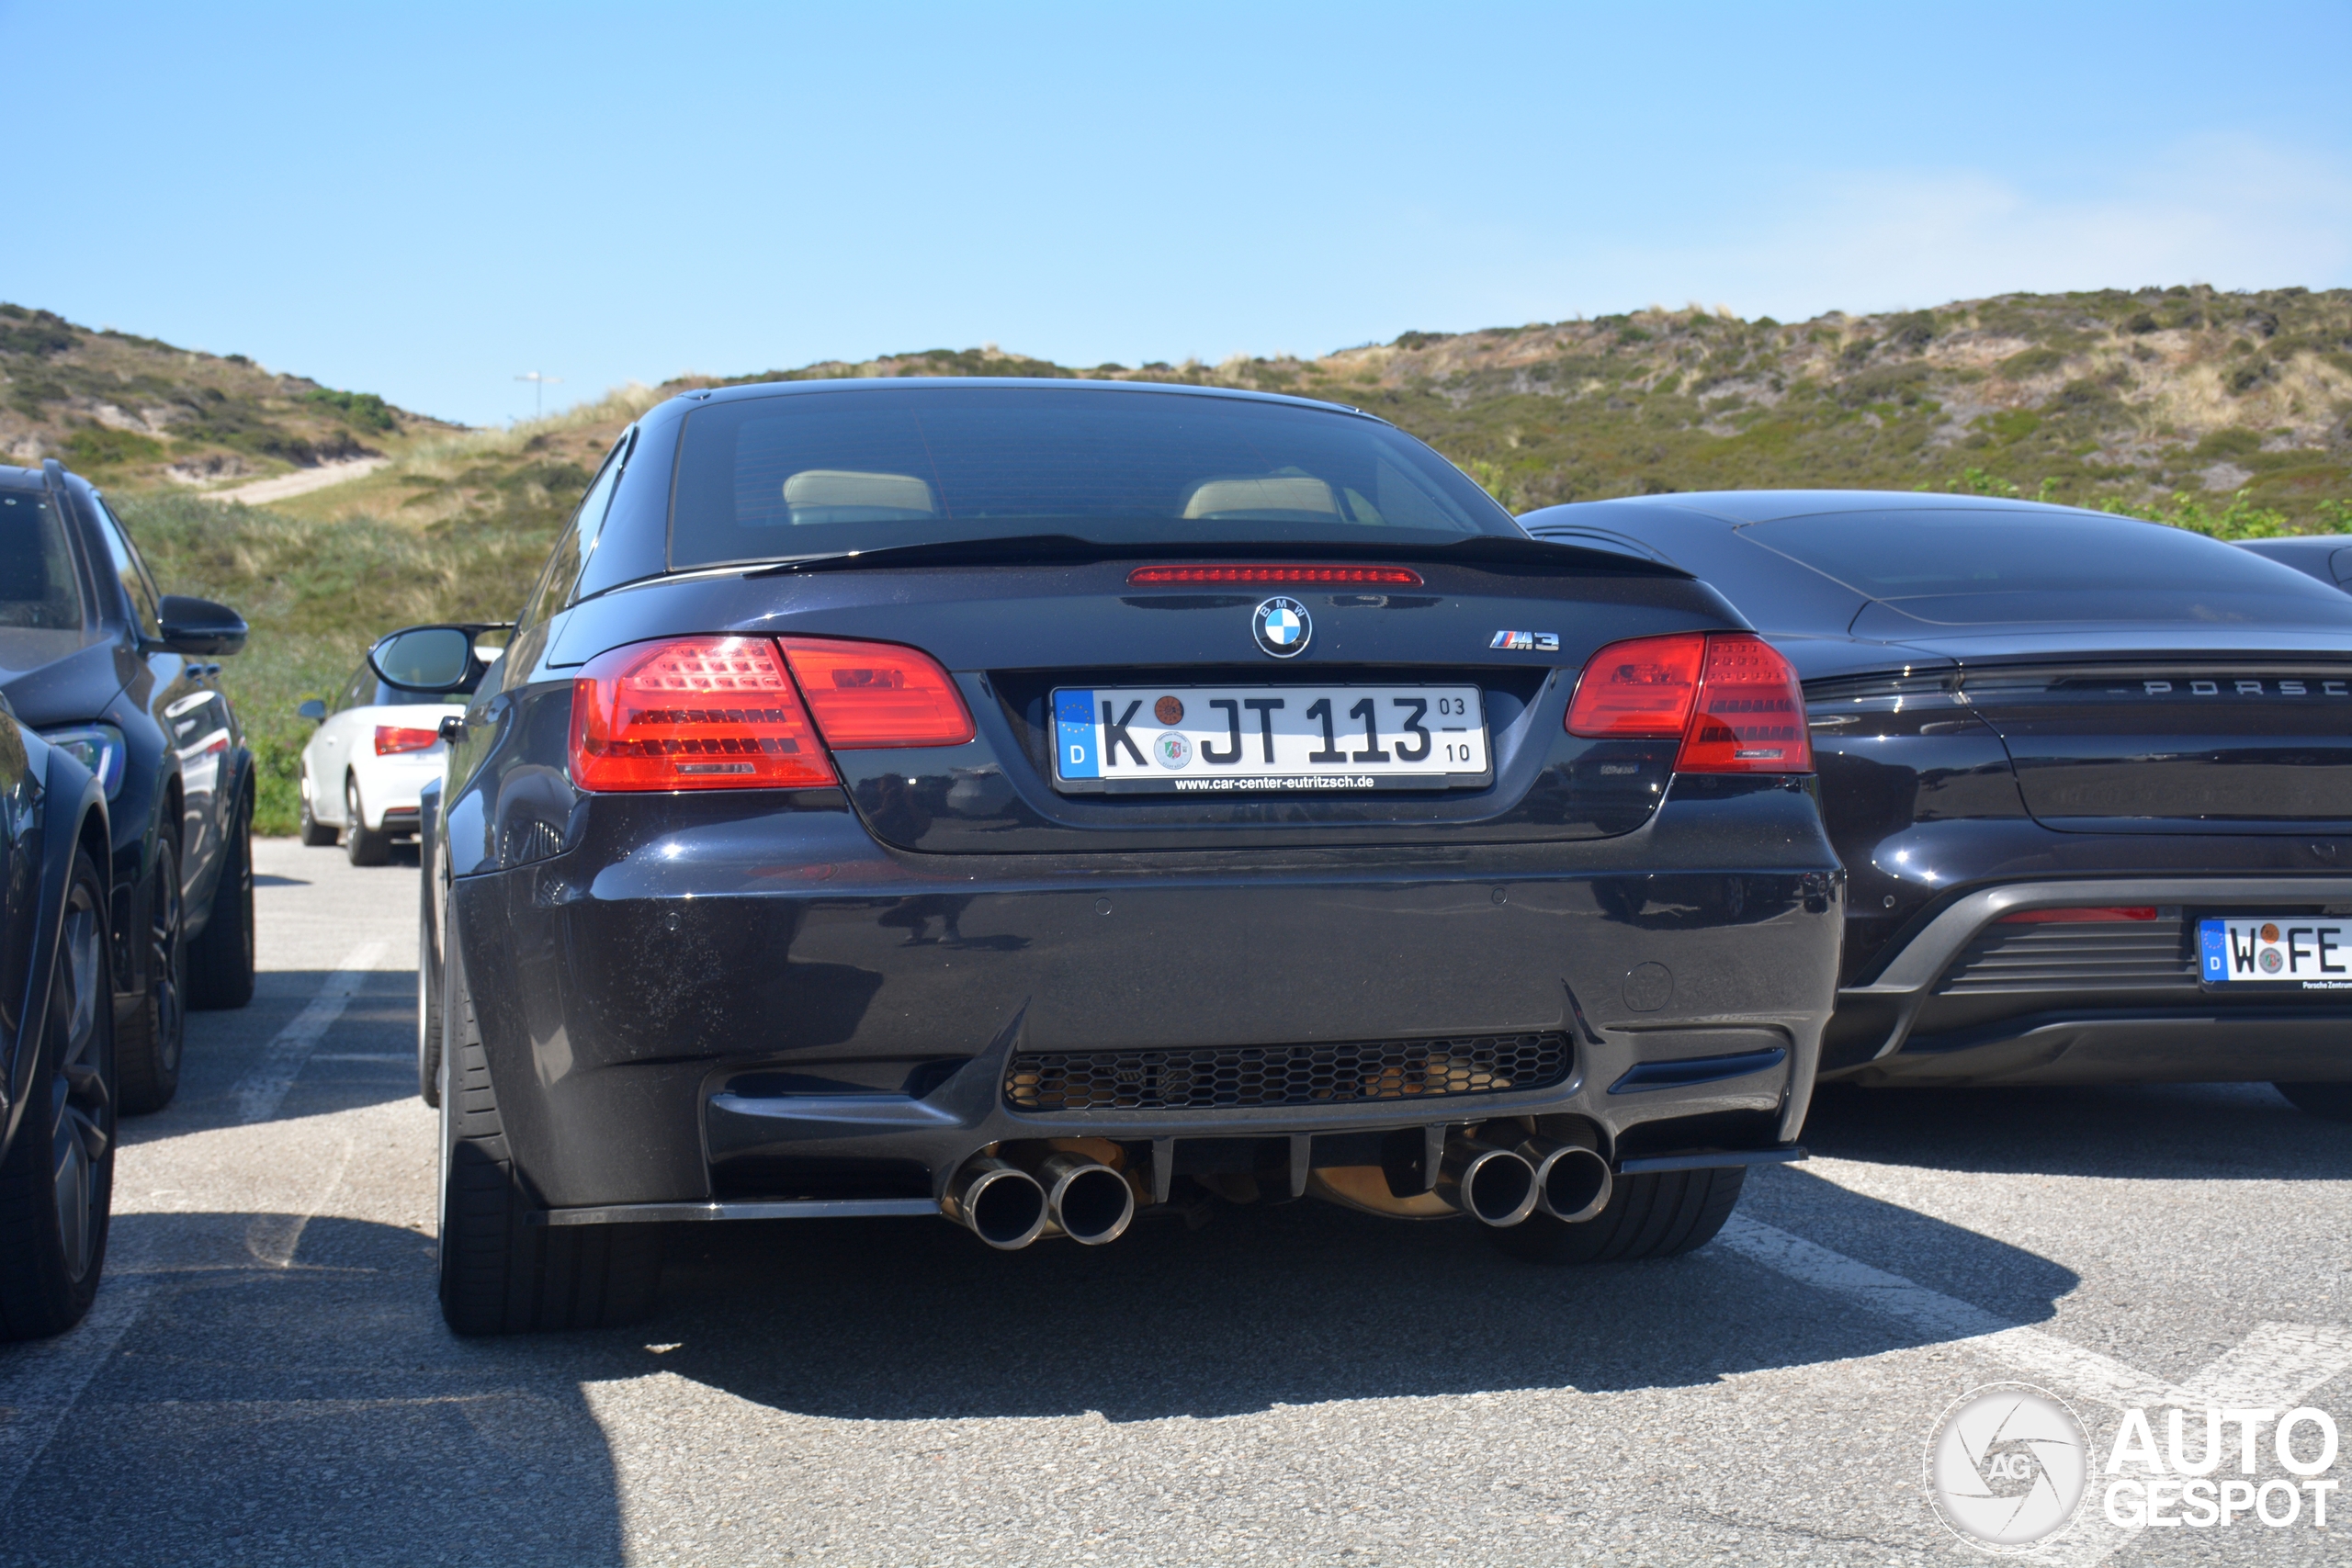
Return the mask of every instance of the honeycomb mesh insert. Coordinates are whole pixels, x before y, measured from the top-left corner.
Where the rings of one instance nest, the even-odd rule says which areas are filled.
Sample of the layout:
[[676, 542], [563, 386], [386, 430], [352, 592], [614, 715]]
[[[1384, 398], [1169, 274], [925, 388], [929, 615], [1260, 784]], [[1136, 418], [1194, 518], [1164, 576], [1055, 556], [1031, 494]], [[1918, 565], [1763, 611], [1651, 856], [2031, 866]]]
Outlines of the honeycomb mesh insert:
[[1008, 1069], [1004, 1093], [1010, 1105], [1023, 1111], [1176, 1110], [1317, 1105], [1488, 1093], [1556, 1086], [1569, 1077], [1574, 1062], [1566, 1035], [1555, 1032], [1396, 1042], [1129, 1052], [1024, 1054], [1014, 1057]]

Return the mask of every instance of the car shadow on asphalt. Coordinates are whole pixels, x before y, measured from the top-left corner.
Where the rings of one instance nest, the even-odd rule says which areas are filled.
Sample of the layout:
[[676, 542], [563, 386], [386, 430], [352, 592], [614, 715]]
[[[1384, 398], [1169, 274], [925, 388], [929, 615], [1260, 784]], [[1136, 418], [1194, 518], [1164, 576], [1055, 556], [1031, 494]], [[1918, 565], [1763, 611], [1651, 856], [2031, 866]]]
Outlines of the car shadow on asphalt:
[[[644, 1337], [675, 1344], [645, 1363], [785, 1411], [855, 1420], [1100, 1414], [1114, 1421], [1238, 1415], [1283, 1404], [1531, 1389], [1629, 1390], [1704, 1384], [1729, 1374], [1853, 1358], [1923, 1343], [1916, 1332], [1774, 1273], [1718, 1245], [1676, 1260], [1554, 1269], [1500, 1256], [1469, 1223], [1400, 1224], [1308, 1201], [1226, 1212], [1202, 1230], [1148, 1216], [1117, 1244], [1090, 1250], [1057, 1242], [1001, 1255], [937, 1221], [792, 1222], [685, 1227], [673, 1235], [661, 1320]], [[1871, 1238], [1874, 1254], [1943, 1258], [1977, 1287], [1972, 1299], [2020, 1323], [2046, 1320], [2076, 1276], [2033, 1254], [1795, 1171], [1778, 1171], [1751, 1186], [1749, 1209], [1764, 1218], [1802, 1213], [1808, 1237], [1837, 1247], [1847, 1235]]]
[[[335, 974], [315, 969], [263, 971], [253, 1000], [243, 1009], [190, 1012], [177, 1094], [163, 1111], [121, 1120], [122, 1142], [133, 1145], [193, 1133], [239, 1125], [246, 1119], [246, 1087], [273, 1071], [271, 1043], [286, 1027], [299, 1020]], [[331, 1025], [301, 1053], [283, 1093], [267, 1106], [266, 1121], [339, 1111], [416, 1097], [414, 970], [370, 971]]]
[[1876, 1163], [1955, 1171], [2156, 1179], [2251, 1180], [2352, 1179], [2352, 1141], [2344, 1126], [2296, 1110], [2267, 1084], [2192, 1084], [2091, 1087], [1888, 1089], [1837, 1084], [1818, 1088], [1802, 1138], [1813, 1153]]
[[[448, 1334], [433, 1302], [433, 1240], [413, 1231], [370, 1222], [266, 1213], [153, 1213], [117, 1215], [102, 1301], [143, 1290], [148, 1297], [0, 1515], [0, 1560], [14, 1562], [604, 1563], [626, 1559], [610, 1447], [582, 1391], [582, 1381], [625, 1373], [612, 1335], [466, 1342]], [[0, 1388], [10, 1369], [0, 1347]]]

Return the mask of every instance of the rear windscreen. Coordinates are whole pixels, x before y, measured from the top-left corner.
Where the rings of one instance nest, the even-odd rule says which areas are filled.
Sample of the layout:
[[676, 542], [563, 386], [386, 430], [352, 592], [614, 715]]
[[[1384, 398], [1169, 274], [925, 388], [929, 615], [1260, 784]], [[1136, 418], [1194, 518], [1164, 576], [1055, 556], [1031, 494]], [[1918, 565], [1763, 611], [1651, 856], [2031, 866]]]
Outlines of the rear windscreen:
[[2090, 514], [1954, 508], [1826, 513], [1748, 525], [1742, 535], [1877, 600], [2029, 592], [2295, 592], [2300, 574], [2201, 536], [2158, 524]]
[[1521, 537], [1506, 512], [1432, 450], [1383, 423], [1340, 412], [1215, 396], [1050, 388], [941, 387], [806, 392], [721, 401], [695, 411], [684, 423], [669, 546], [673, 568], [1037, 534], [1068, 535], [1103, 543], [1442, 543], [1477, 534]]

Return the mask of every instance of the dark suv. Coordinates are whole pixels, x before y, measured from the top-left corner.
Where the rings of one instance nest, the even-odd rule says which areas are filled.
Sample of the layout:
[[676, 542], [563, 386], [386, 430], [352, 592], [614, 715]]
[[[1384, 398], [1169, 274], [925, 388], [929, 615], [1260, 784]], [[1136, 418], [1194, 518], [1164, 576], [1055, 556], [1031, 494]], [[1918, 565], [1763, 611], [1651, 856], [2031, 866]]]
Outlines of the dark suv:
[[241, 1007], [252, 997], [254, 960], [250, 837], [254, 786], [253, 759], [212, 660], [243, 649], [248, 628], [236, 613], [209, 601], [161, 593], [124, 528], [96, 490], [51, 458], [38, 470], [0, 466], [0, 693], [25, 725], [80, 759], [105, 788], [111, 829], [110, 899], [119, 1110], [133, 1113], [161, 1109], [176, 1090], [187, 1007]]

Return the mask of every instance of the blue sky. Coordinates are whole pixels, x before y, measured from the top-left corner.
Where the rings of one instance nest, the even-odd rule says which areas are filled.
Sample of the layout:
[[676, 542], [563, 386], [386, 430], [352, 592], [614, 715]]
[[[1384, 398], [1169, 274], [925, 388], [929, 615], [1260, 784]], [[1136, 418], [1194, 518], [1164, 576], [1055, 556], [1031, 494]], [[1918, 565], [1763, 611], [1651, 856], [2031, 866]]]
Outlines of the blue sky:
[[0, 236], [0, 298], [262, 363], [479, 424], [530, 412], [529, 369], [562, 378], [550, 405], [624, 382], [986, 342], [1075, 364], [1328, 350], [1413, 330], [1461, 330], [1699, 300], [1754, 317], [1916, 306], [1999, 291], [2203, 281], [2228, 288], [2352, 285], [2352, 5], [1578, 6], [1377, 5], [857, 6], [257, 6], [0, 0], [13, 215]]

